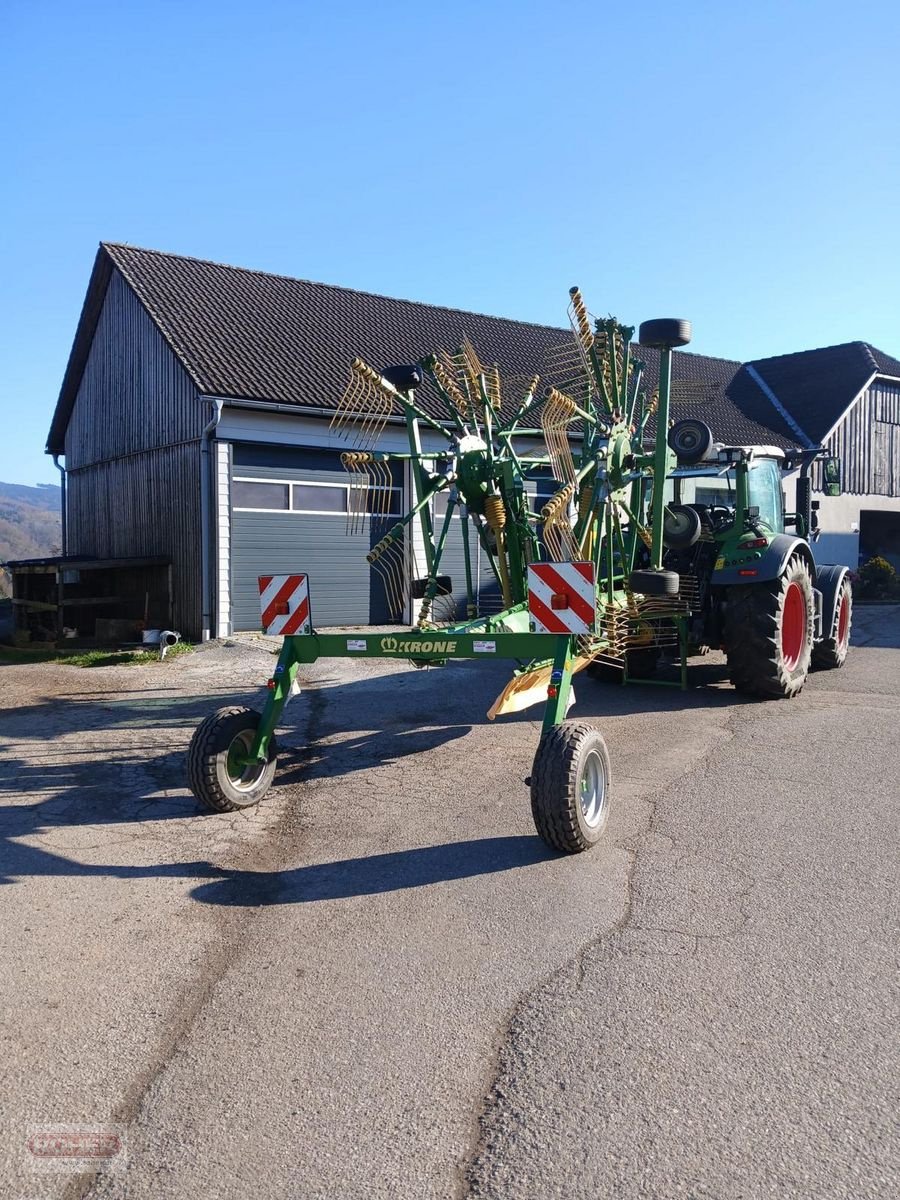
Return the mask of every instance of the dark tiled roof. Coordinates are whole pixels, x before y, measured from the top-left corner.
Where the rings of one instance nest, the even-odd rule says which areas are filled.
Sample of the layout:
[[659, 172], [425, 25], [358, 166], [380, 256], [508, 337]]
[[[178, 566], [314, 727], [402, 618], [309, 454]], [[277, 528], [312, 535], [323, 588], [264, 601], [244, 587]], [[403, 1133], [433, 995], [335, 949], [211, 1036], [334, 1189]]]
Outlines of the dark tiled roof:
[[[765, 423], [766, 412], [757, 413], [756, 395], [760, 391], [739, 362], [680, 352], [676, 355], [673, 366], [671, 417], [676, 420], [693, 417], [704, 421], [711, 429], [716, 440], [745, 445], [774, 445], [783, 447], [797, 445], [797, 437], [783, 422], [769, 402], [765, 402], [774, 419]], [[657, 386], [659, 356], [657, 351], [640, 346], [639, 353], [646, 360], [648, 386], [652, 389]], [[747, 403], [748, 382], [752, 386], [751, 402]], [[655, 433], [651, 422], [650, 432]]]
[[[900, 362], [863, 342], [851, 342], [834, 346], [757, 360], [751, 364], [812, 442], [817, 443], [824, 439], [841, 417], [851, 402], [875, 372], [900, 375]], [[757, 418], [771, 423], [773, 406], [760, 389], [759, 398], [754, 404], [748, 391], [746, 399], [750, 410]]]
[[[61, 451], [68, 421], [112, 269], [118, 269], [142, 303], [201, 393], [228, 398], [272, 402], [314, 410], [333, 409], [344, 391], [351, 359], [357, 354], [375, 367], [416, 360], [436, 348], [454, 349], [467, 336], [486, 365], [497, 362], [505, 373], [523, 376], [546, 372], [548, 358], [572, 337], [569, 330], [401, 300], [124, 245], [101, 244], [50, 432], [48, 450]], [[708, 422], [718, 439], [731, 442], [793, 444], [796, 439], [771, 404], [735, 362], [681, 352], [676, 356], [673, 416], [697, 415]], [[646, 360], [648, 385], [655, 386], [658, 363], [657, 352], [642, 347], [636, 352]], [[765, 360], [758, 368], [792, 358]], [[856, 393], [843, 391], [845, 406]], [[563, 289], [560, 299], [562, 311], [568, 297]], [[428, 395], [419, 397], [430, 408]]]
[[888, 355], [869, 344], [864, 344], [871, 355], [879, 372], [900, 379], [900, 360]]

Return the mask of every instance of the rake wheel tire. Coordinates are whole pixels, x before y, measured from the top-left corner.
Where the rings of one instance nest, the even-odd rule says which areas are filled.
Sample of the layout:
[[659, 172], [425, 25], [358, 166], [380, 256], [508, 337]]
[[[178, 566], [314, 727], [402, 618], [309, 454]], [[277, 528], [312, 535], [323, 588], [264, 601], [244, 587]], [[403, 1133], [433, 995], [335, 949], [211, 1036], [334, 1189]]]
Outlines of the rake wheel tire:
[[691, 340], [692, 330], [691, 322], [685, 319], [667, 318], [647, 320], [640, 325], [638, 338], [640, 345], [652, 348], [661, 349], [674, 348], [688, 344]]
[[682, 464], [692, 465], [701, 461], [709, 451], [713, 444], [713, 433], [705, 422], [692, 418], [686, 418], [675, 423], [669, 430], [667, 436], [667, 443]]
[[814, 669], [836, 669], [843, 666], [848, 654], [852, 620], [852, 589], [849, 577], [845, 576], [837, 592], [829, 636], [814, 646], [812, 654], [812, 665]]
[[687, 505], [670, 505], [665, 509], [663, 521], [663, 544], [670, 549], [686, 549], [694, 545], [700, 538], [702, 531], [702, 521], [695, 507]]
[[729, 588], [723, 632], [723, 641], [732, 683], [739, 691], [763, 698], [792, 698], [800, 693], [808, 675], [813, 648], [814, 600], [809, 568], [803, 558], [794, 555], [788, 562], [781, 576], [772, 581]]
[[261, 719], [259, 712], [244, 706], [220, 708], [206, 717], [194, 733], [187, 753], [187, 769], [189, 786], [196, 798], [216, 812], [230, 812], [251, 807], [262, 799], [270, 787], [277, 765], [277, 747], [274, 736], [269, 741], [268, 760], [238, 776], [234, 769], [229, 769], [229, 753], [234, 750], [249, 749]]
[[629, 580], [629, 585], [632, 592], [650, 596], [664, 595], [677, 595], [679, 591], [680, 581], [678, 573], [666, 570], [639, 569], [631, 572]]
[[567, 720], [543, 733], [535, 756], [531, 779], [531, 802], [533, 818], [538, 834], [550, 847], [565, 853], [578, 853], [589, 849], [599, 841], [607, 824], [609, 812], [610, 759], [603, 737], [591, 724]]

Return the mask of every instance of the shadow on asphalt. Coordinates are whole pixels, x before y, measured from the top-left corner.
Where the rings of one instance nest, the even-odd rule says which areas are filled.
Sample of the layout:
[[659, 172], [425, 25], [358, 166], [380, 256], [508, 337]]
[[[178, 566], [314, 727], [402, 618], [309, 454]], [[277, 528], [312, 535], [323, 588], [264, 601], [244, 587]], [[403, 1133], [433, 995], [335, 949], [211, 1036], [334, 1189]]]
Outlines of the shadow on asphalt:
[[[186, 790], [185, 755], [162, 746], [153, 733], [160, 728], [192, 728], [217, 705], [242, 704], [260, 708], [266, 692], [205, 691], [195, 695], [167, 695], [155, 687], [109, 697], [65, 691], [25, 710], [0, 713], [9, 742], [23, 746], [21, 755], [0, 758], [0, 792], [21, 798], [0, 808], [0, 883], [26, 875], [174, 876], [218, 881], [194, 894], [206, 903], [264, 903], [246, 896], [277, 894], [278, 903], [371, 893], [522, 866], [548, 855], [538, 838], [493, 839], [305, 868], [281, 877], [228, 876], [208, 863], [143, 865], [84, 865], [19, 840], [53, 828], [196, 819], [203, 810]], [[440, 670], [387, 672], [344, 681], [319, 678], [315, 689], [287, 707], [280, 728], [281, 753], [276, 785], [294, 785], [322, 777], [334, 779], [446, 746], [462, 738], [474, 724], [485, 724], [487, 708], [509, 678], [510, 664], [461, 662]], [[727, 686], [724, 664], [700, 662], [691, 666], [690, 691], [641, 685], [625, 688], [580, 676], [576, 680], [577, 701], [569, 716], [602, 721], [603, 716], [734, 705], [745, 701]], [[322, 708], [325, 743], [304, 743], [301, 733], [311, 715], [310, 704]], [[129, 738], [98, 753], [94, 731], [129, 730]], [[497, 720], [497, 738], [509, 722], [540, 722], [541, 707]], [[28, 794], [49, 793], [44, 799], [28, 804]], [[65, 733], [68, 745], [56, 747], [53, 738]]]
[[351, 898], [399, 891], [532, 866], [561, 856], [550, 850], [537, 835], [484, 838], [332, 862], [306, 865], [282, 872], [221, 872], [223, 878], [197, 886], [191, 893], [192, 898], [207, 904], [235, 906], [281, 905]]

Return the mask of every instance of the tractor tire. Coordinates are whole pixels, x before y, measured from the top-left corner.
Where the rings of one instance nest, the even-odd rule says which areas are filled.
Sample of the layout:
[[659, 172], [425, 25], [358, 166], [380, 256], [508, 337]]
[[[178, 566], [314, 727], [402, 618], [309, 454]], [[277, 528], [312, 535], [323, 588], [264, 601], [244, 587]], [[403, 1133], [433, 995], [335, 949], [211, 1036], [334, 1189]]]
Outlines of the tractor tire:
[[702, 534], [702, 522], [699, 514], [694, 507], [687, 505], [670, 505], [665, 508], [663, 523], [663, 544], [670, 549], [686, 549], [696, 544]]
[[640, 344], [651, 348], [662, 349], [673, 348], [686, 345], [690, 342], [692, 334], [691, 322], [683, 319], [669, 318], [660, 318], [646, 321], [640, 324], [638, 339]]
[[723, 631], [723, 642], [732, 683], [739, 691], [763, 698], [792, 698], [800, 693], [809, 673], [813, 644], [814, 622], [814, 600], [809, 568], [801, 556], [793, 556], [781, 576], [773, 581], [729, 588]]
[[691, 465], [702, 461], [713, 445], [713, 435], [711, 429], [702, 421], [690, 418], [678, 421], [668, 430], [667, 441], [670, 448], [676, 455], [680, 463]]
[[220, 709], [206, 717], [194, 733], [187, 753], [187, 770], [190, 789], [198, 800], [217, 812], [230, 812], [250, 807], [258, 803], [269, 789], [277, 767], [277, 747], [274, 736], [269, 740], [268, 761], [242, 770], [228, 760], [234, 752], [246, 752], [250, 749], [261, 718], [257, 711], [241, 706]]
[[637, 569], [631, 572], [629, 580], [630, 591], [643, 595], [654, 596], [678, 595], [680, 584], [679, 576], [676, 572], [665, 570]]
[[843, 666], [848, 654], [852, 621], [852, 589], [849, 577], [845, 576], [837, 593], [830, 634], [814, 647], [812, 654], [812, 665], [814, 669], [835, 669]]
[[531, 780], [531, 801], [533, 818], [538, 834], [551, 848], [567, 853], [578, 853], [590, 849], [602, 837], [609, 815], [610, 760], [603, 737], [593, 726], [585, 722], [567, 721], [547, 730], [542, 736], [535, 756]]

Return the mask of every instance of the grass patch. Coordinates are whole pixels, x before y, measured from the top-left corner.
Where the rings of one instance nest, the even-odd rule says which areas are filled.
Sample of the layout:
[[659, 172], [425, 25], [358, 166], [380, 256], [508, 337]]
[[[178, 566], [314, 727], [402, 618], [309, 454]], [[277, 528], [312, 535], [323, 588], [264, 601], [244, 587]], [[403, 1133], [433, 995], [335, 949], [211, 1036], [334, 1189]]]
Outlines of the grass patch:
[[[0, 663], [21, 664], [36, 662], [56, 662], [65, 665], [87, 668], [118, 665], [146, 665], [160, 662], [157, 650], [135, 650], [113, 651], [102, 649], [69, 652], [61, 651], [54, 647], [35, 649], [13, 647], [0, 645]], [[192, 652], [194, 648], [190, 643], [179, 642], [167, 651], [166, 660]]]

